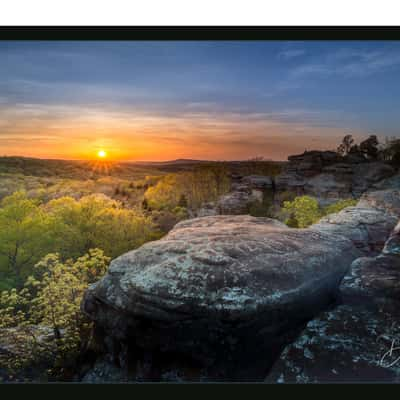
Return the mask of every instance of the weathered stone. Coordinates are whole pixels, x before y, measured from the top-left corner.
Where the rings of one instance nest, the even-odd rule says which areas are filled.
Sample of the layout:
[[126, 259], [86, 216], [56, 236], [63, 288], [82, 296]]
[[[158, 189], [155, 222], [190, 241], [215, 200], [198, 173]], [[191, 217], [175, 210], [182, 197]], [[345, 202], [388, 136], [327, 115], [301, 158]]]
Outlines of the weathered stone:
[[400, 327], [397, 323], [400, 317], [400, 225], [399, 223], [388, 240], [382, 253], [376, 257], [363, 257], [354, 261], [349, 272], [345, 277], [340, 288], [342, 301], [338, 307], [323, 313], [319, 317], [308, 323], [306, 328], [294, 343], [287, 346], [267, 377], [267, 382], [400, 382]]
[[397, 174], [378, 182], [371, 185], [371, 189], [383, 190], [390, 189], [400, 189], [400, 173], [397, 173]]
[[[95, 323], [98, 330], [114, 344], [107, 349], [119, 360], [123, 351], [123, 368], [130, 370], [130, 360], [145, 352], [152, 357], [152, 371], [147, 375], [159, 380], [163, 373], [172, 369], [179, 372], [188, 380], [195, 369], [193, 380], [204, 376], [208, 379], [261, 379], [282, 347], [305, 322], [334, 299], [339, 284], [350, 264], [359, 254], [350, 241], [343, 237], [308, 229], [301, 230], [291, 229], [275, 220], [245, 216], [218, 216], [193, 219], [179, 223], [165, 238], [145, 245], [114, 260], [106, 276], [87, 290], [82, 309]], [[172, 360], [186, 360], [180, 364], [171, 366]], [[192, 372], [188, 372], [188, 366], [192, 365]]]
[[379, 209], [391, 214], [400, 218], [400, 189], [388, 189], [386, 190], [381, 190], [377, 191], [367, 192], [361, 197], [357, 205], [358, 207]]
[[216, 207], [217, 207], [215, 203], [210, 203], [205, 203], [200, 209], [196, 211], [194, 217], [201, 217], [218, 215], [218, 211]]
[[[356, 207], [348, 207], [337, 213], [329, 215], [321, 219], [318, 223], [313, 225], [312, 228], [320, 232], [324, 232], [341, 235], [351, 240], [357, 248], [363, 251], [367, 255], [381, 251], [389, 234], [396, 225], [398, 218], [397, 214], [392, 214], [387, 211], [397, 212], [397, 201], [395, 193], [392, 196], [389, 192], [383, 193], [372, 192], [364, 197]], [[386, 198], [389, 202], [386, 204], [382, 200]]]
[[330, 173], [322, 173], [310, 178], [306, 182], [304, 186], [305, 193], [318, 199], [320, 204], [324, 206], [340, 200], [340, 199], [351, 198], [351, 182], [342, 180], [340, 180], [334, 175]]
[[[393, 357], [385, 357], [381, 363], [382, 358], [390, 350], [393, 340], [397, 340], [400, 336], [400, 330], [398, 325], [394, 323], [400, 316], [392, 304], [383, 304], [363, 299], [364, 304], [357, 303], [341, 305], [333, 310], [322, 313], [319, 317], [309, 322], [306, 328], [295, 342], [286, 347], [279, 360], [272, 369], [266, 380], [270, 383], [309, 383], [348, 382], [352, 383], [363, 382], [400, 382], [400, 367], [399, 363], [388, 368], [389, 363], [394, 361]], [[400, 344], [396, 341], [396, 348]]]
[[[329, 152], [305, 152], [304, 154], [289, 157], [289, 162], [282, 173], [275, 177], [275, 183], [274, 187], [276, 192], [287, 191], [294, 192], [297, 196], [304, 195], [309, 195], [315, 197], [322, 206], [328, 205], [341, 199], [350, 198], [359, 198], [363, 193], [372, 188], [389, 189], [395, 188], [392, 181], [388, 181], [385, 187], [379, 185], [379, 183], [387, 179], [395, 174], [394, 168], [385, 163], [377, 161], [360, 163], [356, 162], [351, 162], [345, 157], [331, 156]], [[400, 179], [398, 179], [398, 185], [400, 188]]]
[[358, 197], [367, 190], [371, 188], [372, 185], [383, 180], [392, 176], [395, 174], [394, 168], [387, 164], [380, 162], [368, 162], [370, 163], [355, 165], [354, 167], [354, 171], [352, 179], [352, 191], [355, 197]]
[[216, 209], [218, 210], [218, 214], [225, 215], [233, 215], [248, 214], [249, 206], [255, 201], [259, 201], [257, 197], [250, 193], [243, 191], [234, 191], [236, 192], [231, 192], [226, 195], [220, 197], [220, 199], [218, 200]]

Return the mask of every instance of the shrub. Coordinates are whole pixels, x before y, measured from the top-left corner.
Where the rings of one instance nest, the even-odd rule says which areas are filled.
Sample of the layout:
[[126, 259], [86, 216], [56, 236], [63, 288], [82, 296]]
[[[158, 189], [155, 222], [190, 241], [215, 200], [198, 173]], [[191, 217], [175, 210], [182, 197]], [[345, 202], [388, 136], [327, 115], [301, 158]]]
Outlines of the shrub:
[[80, 307], [83, 294], [89, 284], [99, 279], [105, 272], [110, 260], [100, 249], [91, 249], [88, 253], [75, 261], [71, 260], [62, 263], [58, 254], [49, 254], [35, 265], [34, 274], [28, 277], [22, 290], [2, 291], [0, 298], [0, 334], [6, 334], [13, 350], [10, 354], [3, 354], [0, 358], [0, 366], [12, 375], [21, 368], [34, 365], [46, 365], [50, 377], [64, 376], [68, 369], [74, 369], [77, 358], [90, 339], [91, 326], [89, 322], [81, 312]]
[[358, 201], [354, 199], [344, 199], [330, 205], [324, 208], [323, 213], [324, 211], [324, 215], [327, 215], [332, 213], [336, 213], [347, 207], [354, 206], [356, 205]]
[[322, 217], [322, 213], [317, 200], [309, 196], [301, 196], [296, 198], [292, 201], [285, 201], [283, 207], [282, 211], [288, 215], [288, 216], [285, 222], [288, 226], [299, 228], [304, 228], [318, 221]]
[[285, 201], [282, 210], [282, 212], [285, 218], [285, 222], [288, 226], [298, 228], [304, 228], [315, 223], [324, 216], [332, 213], [336, 213], [347, 207], [356, 205], [358, 200], [350, 199], [343, 199], [324, 208], [320, 207], [317, 199], [309, 196], [301, 196], [296, 198], [292, 201]]

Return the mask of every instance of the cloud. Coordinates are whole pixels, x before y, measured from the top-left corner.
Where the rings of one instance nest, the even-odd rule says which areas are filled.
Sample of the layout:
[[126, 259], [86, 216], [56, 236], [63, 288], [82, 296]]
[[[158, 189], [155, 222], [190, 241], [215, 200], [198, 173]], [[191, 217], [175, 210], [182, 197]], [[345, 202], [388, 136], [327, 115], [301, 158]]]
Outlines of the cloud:
[[301, 49], [286, 49], [288, 50], [284, 50], [278, 53], [277, 57], [280, 59], [288, 60], [299, 57], [305, 54], [306, 52], [305, 50]]
[[291, 70], [289, 74], [290, 78], [301, 78], [334, 75], [346, 78], [363, 78], [386, 70], [390, 68], [400, 66], [400, 48], [389, 48], [377, 50], [343, 48], [330, 53], [329, 52], [318, 57], [314, 58], [312, 62], [304, 63]]

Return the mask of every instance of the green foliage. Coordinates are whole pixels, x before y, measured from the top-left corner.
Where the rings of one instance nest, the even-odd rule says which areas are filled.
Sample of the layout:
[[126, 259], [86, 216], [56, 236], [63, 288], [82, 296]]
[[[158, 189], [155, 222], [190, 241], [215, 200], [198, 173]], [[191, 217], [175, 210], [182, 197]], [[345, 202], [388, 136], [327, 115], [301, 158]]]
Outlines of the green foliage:
[[46, 211], [56, 219], [54, 237], [59, 238], [56, 250], [65, 257], [75, 257], [86, 252], [91, 248], [97, 247], [103, 249], [106, 254], [113, 258], [127, 251], [135, 248], [153, 238], [154, 228], [151, 218], [143, 214], [142, 210], [124, 208], [120, 202], [111, 199], [103, 195], [89, 195], [77, 200], [67, 197], [53, 200], [46, 205]]
[[353, 199], [344, 199], [330, 205], [325, 208], [324, 209], [324, 215], [327, 215], [332, 213], [336, 213], [347, 207], [354, 206], [357, 204], [357, 200]]
[[45, 213], [38, 202], [26, 197], [26, 193], [22, 191], [18, 191], [2, 200], [0, 211], [0, 267], [2, 272], [14, 277], [18, 280], [26, 277], [27, 269], [36, 262], [51, 249], [52, 236], [50, 231], [53, 224], [51, 217]]
[[288, 226], [298, 228], [304, 228], [315, 223], [324, 216], [332, 213], [336, 213], [347, 207], [356, 205], [358, 200], [350, 199], [343, 199], [324, 208], [320, 207], [318, 202], [315, 198], [308, 196], [300, 196], [291, 201], [284, 201], [282, 211], [283, 215], [285, 215], [285, 222]]
[[81, 349], [86, 343], [90, 335], [90, 324], [79, 310], [83, 294], [88, 285], [101, 277], [105, 272], [110, 260], [100, 249], [91, 249], [88, 253], [75, 261], [69, 260], [62, 262], [58, 254], [49, 254], [35, 265], [34, 274], [26, 280], [24, 288], [19, 291], [15, 289], [2, 292], [0, 298], [0, 336], [6, 333], [12, 351], [0, 357], [0, 368], [7, 369], [11, 375], [16, 371], [27, 366], [44, 363], [47, 367], [49, 376], [55, 376], [64, 374], [66, 369], [73, 367]]
[[196, 168], [192, 171], [167, 175], [158, 181], [156, 185], [148, 188], [145, 194], [145, 198], [149, 207], [156, 210], [172, 210], [178, 206], [186, 208], [195, 209], [200, 207], [205, 202], [216, 200], [219, 196], [228, 192], [230, 188], [230, 181], [227, 169], [222, 165], [217, 166], [204, 166]]
[[71, 197], [64, 197], [50, 201], [46, 205], [28, 198], [25, 192], [20, 191], [3, 199], [1, 203], [0, 214], [0, 273], [3, 288], [10, 287], [5, 282], [12, 280], [16, 286], [21, 286], [23, 281], [32, 271], [33, 265], [45, 255], [51, 252], [58, 252], [63, 259], [78, 257], [92, 248], [102, 248], [106, 255], [113, 258], [159, 236], [151, 217], [147, 215], [139, 208], [126, 208], [118, 201], [113, 200], [104, 195], [93, 195], [85, 196], [78, 200]]
[[318, 221], [322, 217], [322, 213], [317, 200], [309, 196], [301, 196], [296, 198], [292, 201], [286, 201], [283, 203], [283, 207], [282, 211], [289, 215], [285, 222], [289, 226], [299, 228], [304, 228]]

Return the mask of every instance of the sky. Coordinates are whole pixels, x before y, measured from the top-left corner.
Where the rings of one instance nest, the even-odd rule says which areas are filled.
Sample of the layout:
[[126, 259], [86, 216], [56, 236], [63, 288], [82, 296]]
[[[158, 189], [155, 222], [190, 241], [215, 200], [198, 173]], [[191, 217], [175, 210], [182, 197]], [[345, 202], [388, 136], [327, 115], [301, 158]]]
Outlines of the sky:
[[170, 160], [180, 158], [219, 160], [239, 160], [262, 156], [267, 159], [286, 160], [288, 155], [314, 149], [335, 149], [345, 134], [352, 134], [357, 142], [375, 133], [382, 141], [386, 137], [399, 137], [400, 99], [400, 42], [380, 41], [241, 41], [122, 42], [2, 41], [0, 45], [0, 155], [17, 155], [31, 157], [73, 159], [92, 159], [100, 149], [105, 150], [111, 160]]

